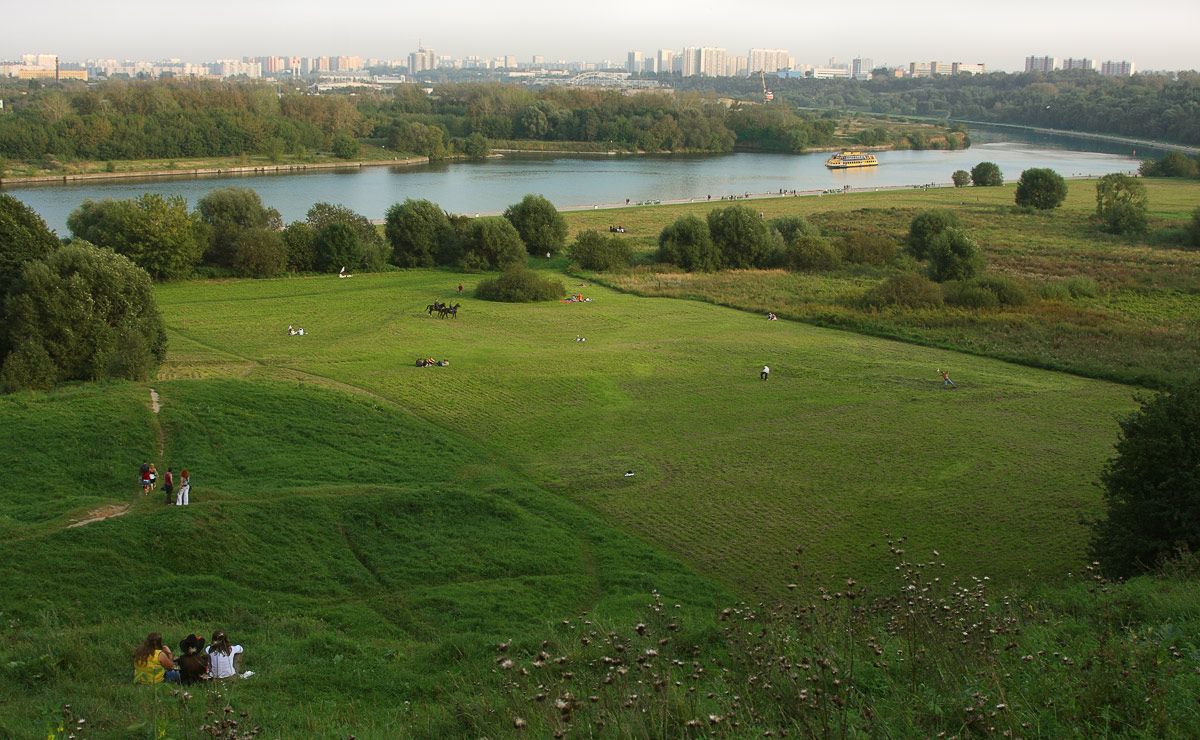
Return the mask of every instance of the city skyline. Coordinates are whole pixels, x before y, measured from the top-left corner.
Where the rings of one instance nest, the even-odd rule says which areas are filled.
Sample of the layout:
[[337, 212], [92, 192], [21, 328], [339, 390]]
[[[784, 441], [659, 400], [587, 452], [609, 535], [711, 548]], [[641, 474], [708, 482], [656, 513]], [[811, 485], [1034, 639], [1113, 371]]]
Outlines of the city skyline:
[[569, 10], [538, 1], [504, 5], [466, 0], [450, 15], [438, 7], [406, 7], [370, 2], [352, 6], [354, 14], [330, 12], [328, 5], [305, 0], [251, 4], [214, 0], [199, 15], [189, 6], [166, 6], [141, 0], [118, 0], [98, 16], [94, 4], [64, 0], [52, 24], [34, 5], [22, 4], [9, 11], [6, 26], [22, 31], [0, 38], [0, 59], [14, 59], [31, 52], [56, 54], [65, 61], [81, 62], [89, 58], [209, 60], [274, 55], [356, 55], [364, 58], [403, 59], [421, 44], [447, 57], [516, 57], [623, 63], [628, 52], [639, 50], [649, 58], [659, 49], [711, 46], [742, 54], [751, 47], [788, 49], [797, 62], [816, 63], [835, 57], [844, 62], [860, 55], [894, 67], [930, 58], [982, 63], [991, 71], [1022, 71], [1028, 55], [1137, 60], [1138, 69], [1200, 69], [1200, 58], [1189, 38], [1200, 11], [1182, 8], [1173, 0], [1148, 0], [1138, 5], [1139, 17], [1175, 17], [1175, 23], [1144, 24], [1147, 32], [1132, 32], [1127, 4], [1106, 0], [1090, 3], [1086, 10], [1015, 0], [991, 12], [959, 7], [932, 15], [901, 4], [872, 0], [859, 4], [852, 19], [834, 7], [805, 7], [776, 0], [750, 0], [731, 14], [715, 5], [674, 3], [648, 5], [616, 0], [600, 9]]

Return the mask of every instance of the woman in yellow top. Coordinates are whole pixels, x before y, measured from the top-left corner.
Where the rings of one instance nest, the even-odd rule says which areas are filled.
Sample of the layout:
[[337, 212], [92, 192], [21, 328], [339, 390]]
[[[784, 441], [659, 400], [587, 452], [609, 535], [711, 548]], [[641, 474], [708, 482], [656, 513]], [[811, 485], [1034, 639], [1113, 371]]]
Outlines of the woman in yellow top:
[[134, 684], [160, 684], [165, 681], [173, 683], [179, 683], [179, 672], [176, 668], [169, 649], [163, 645], [161, 633], [152, 631], [135, 651], [133, 656], [134, 672]]

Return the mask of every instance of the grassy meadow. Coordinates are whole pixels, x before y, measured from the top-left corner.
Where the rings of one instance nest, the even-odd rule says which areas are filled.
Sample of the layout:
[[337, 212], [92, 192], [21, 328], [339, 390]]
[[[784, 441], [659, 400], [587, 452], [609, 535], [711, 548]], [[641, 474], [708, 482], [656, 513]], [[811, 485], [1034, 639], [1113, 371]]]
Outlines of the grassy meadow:
[[[428, 270], [262, 280], [193, 281], [156, 287], [170, 341], [167, 361], [148, 383], [73, 384], [52, 392], [0, 395], [0, 625], [0, 737], [234, 738], [254, 726], [270, 738], [689, 737], [964, 737], [1189, 737], [1200, 731], [1195, 573], [1118, 586], [1101, 581], [1086, 567], [1087, 522], [1103, 513], [1095, 480], [1137, 391], [1056, 357], [1038, 364], [1012, 350], [1039, 320], [1028, 315], [959, 316], [956, 335], [927, 315], [878, 315], [859, 327], [844, 300], [881, 274], [788, 275], [777, 270], [697, 277], [636, 268], [628, 273], [561, 278], [586, 303], [500, 304], [473, 298], [480, 275]], [[754, 201], [769, 217], [801, 211], [826, 228], [868, 221], [892, 234], [925, 204], [980, 197], [961, 212], [1001, 270], [1028, 269], [1030, 280], [1092, 274], [1104, 291], [1052, 306], [1072, 330], [1111, 334], [1115, 349], [1096, 351], [1096, 368], [1119, 356], [1142, 368], [1124, 326], [1147, 326], [1146, 353], [1168, 354], [1195, 324], [1190, 286], [1195, 254], [1041, 233], [1008, 236], [1009, 219], [1051, 222], [1045, 232], [1087, 220], [1078, 182], [1067, 209], [1048, 217], [1001, 213], [1011, 188]], [[244, 647], [253, 678], [179, 692], [130, 685], [129, 655], [149, 630], [161, 630], [169, 644], [222, 627]], [[619, 222], [646, 247], [663, 224], [696, 205], [567, 214], [574, 231]], [[134, 479], [141, 459], [192, 471], [192, 505], [167, 508], [158, 492], [144, 497]], [[1184, 211], [1191, 185], [1164, 197], [1151, 182], [1161, 224]], [[437, 320], [424, 310], [434, 299], [462, 301], [458, 319]], [[959, 388], [942, 390], [936, 369], [947, 368]], [[451, 364], [418, 369], [413, 360], [433, 356]], [[800, 321], [764, 321], [763, 308]], [[534, 266], [561, 275], [561, 258]], [[1079, 375], [1030, 367], [1059, 363]]]
[[[917, 189], [749, 201], [769, 219], [790, 214], [804, 215], [829, 235], [863, 232], [902, 240], [914, 215], [932, 207], [953, 210], [987, 253], [991, 272], [1018, 280], [1033, 293], [1080, 278], [1095, 281], [1092, 295], [1036, 300], [1022, 306], [982, 309], [962, 308], [862, 310], [856, 302], [870, 287], [910, 266], [845, 266], [823, 273], [794, 273], [772, 270], [688, 274], [643, 266], [627, 272], [585, 276], [639, 295], [697, 299], [822, 325], [1010, 360], [1029, 365], [1160, 388], [1188, 376], [1200, 362], [1200, 251], [1171, 245], [1172, 233], [1182, 227], [1200, 202], [1200, 181], [1143, 179], [1148, 191], [1151, 234], [1145, 239], [1128, 239], [1100, 233], [1092, 220], [1095, 210], [1095, 181], [1071, 181], [1065, 205], [1049, 214], [1013, 212], [1014, 187]], [[573, 232], [619, 224], [648, 255], [662, 227], [684, 213], [704, 214], [729, 203], [706, 203], [566, 213]]]

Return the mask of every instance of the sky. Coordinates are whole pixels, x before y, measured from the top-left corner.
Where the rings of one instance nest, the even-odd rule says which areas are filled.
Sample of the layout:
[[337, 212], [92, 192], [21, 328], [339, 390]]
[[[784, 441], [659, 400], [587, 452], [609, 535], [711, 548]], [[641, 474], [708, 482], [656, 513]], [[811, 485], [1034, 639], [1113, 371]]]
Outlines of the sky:
[[1195, 0], [1006, 0], [994, 3], [919, 3], [879, 0], [804, 2], [800, 0], [690, 0], [571, 2], [536, 0], [432, 2], [361, 0], [343, 5], [322, 0], [207, 0], [203, 3], [170, 3], [142, 0], [56, 0], [53, 15], [38, 3], [15, 3], [4, 12], [0, 32], [0, 59], [16, 60], [26, 53], [56, 54], [65, 62], [91, 58], [151, 61], [174, 58], [195, 62], [268, 55], [321, 56], [356, 55], [363, 58], [404, 59], [421, 44], [446, 57], [513, 55], [524, 62], [539, 54], [549, 61], [624, 62], [627, 52], [638, 49], [648, 56], [661, 48], [679, 50], [686, 46], [717, 46], [742, 56], [751, 48], [785, 48], [799, 64], [823, 64], [833, 57], [843, 62], [859, 56], [892, 66], [931, 60], [985, 64], [989, 70], [1020, 71], [1029, 55], [1132, 61], [1140, 69], [1200, 69], [1200, 45], [1194, 40], [1200, 6]]

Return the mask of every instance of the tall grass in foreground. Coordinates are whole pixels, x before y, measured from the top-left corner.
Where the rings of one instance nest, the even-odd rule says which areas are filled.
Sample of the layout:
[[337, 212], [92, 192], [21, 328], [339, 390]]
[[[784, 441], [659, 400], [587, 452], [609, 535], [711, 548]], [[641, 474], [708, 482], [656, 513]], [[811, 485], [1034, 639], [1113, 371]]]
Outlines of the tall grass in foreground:
[[937, 551], [913, 558], [900, 538], [887, 542], [894, 574], [870, 587], [848, 579], [841, 588], [778, 601], [739, 604], [721, 611], [715, 623], [691, 623], [655, 594], [636, 622], [622, 624], [594, 621], [585, 614], [564, 621], [539, 644], [526, 636], [498, 644], [492, 666], [477, 679], [482, 699], [464, 719], [464, 736], [609, 738], [764, 737], [835, 738], [1188, 738], [1200, 737], [1200, 657], [1194, 632], [1200, 621], [1200, 599], [1194, 587], [1195, 559], [1189, 559], [1192, 576], [1162, 575], [1121, 584], [1107, 583], [1089, 566], [1070, 585], [1036, 594], [998, 593], [986, 577], [947, 578]]

